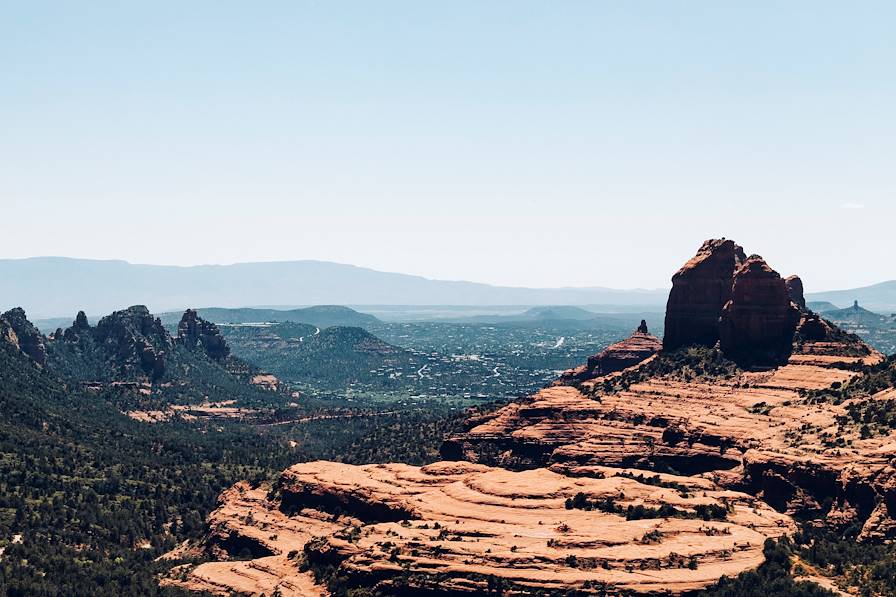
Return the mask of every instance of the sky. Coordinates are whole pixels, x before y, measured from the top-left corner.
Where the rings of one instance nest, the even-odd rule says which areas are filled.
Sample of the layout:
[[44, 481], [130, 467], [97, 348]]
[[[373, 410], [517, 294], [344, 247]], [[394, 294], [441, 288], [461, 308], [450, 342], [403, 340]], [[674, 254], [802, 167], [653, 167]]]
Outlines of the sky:
[[519, 286], [666, 287], [672, 274], [708, 237], [731, 237], [784, 274], [800, 273], [809, 291], [859, 286], [896, 278], [892, 252], [896, 204], [896, 4], [891, 2], [545, 1], [369, 1], [11, 2], [0, 2], [0, 258], [55, 255], [180, 265], [302, 259], [327, 260], [430, 277]]

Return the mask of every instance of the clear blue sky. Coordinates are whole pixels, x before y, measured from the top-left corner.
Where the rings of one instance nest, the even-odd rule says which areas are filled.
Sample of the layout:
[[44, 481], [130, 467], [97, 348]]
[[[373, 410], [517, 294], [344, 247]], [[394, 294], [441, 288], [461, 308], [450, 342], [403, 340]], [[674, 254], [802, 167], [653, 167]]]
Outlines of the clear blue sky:
[[799, 272], [811, 290], [859, 285], [896, 277], [893, 254], [896, 207], [896, 4], [890, 2], [525, 2], [301, 2], [28, 2], [0, 3], [0, 257], [59, 255], [177, 264], [316, 258], [435, 277], [518, 285], [665, 286], [672, 273], [706, 237], [726, 236], [763, 255], [783, 274]]

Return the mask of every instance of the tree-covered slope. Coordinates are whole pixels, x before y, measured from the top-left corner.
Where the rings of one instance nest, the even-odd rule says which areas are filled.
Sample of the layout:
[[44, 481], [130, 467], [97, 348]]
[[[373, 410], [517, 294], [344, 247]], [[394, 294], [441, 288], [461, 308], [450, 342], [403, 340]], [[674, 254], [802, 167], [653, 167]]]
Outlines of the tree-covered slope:
[[357, 381], [381, 384], [387, 384], [390, 377], [382, 375], [382, 371], [391, 367], [406, 368], [411, 357], [410, 352], [387, 343], [361, 328], [340, 326], [321, 329], [303, 324], [283, 323], [267, 326], [222, 326], [223, 332], [236, 355], [276, 375], [286, 381], [307, 384], [318, 384], [328, 388], [347, 386]]

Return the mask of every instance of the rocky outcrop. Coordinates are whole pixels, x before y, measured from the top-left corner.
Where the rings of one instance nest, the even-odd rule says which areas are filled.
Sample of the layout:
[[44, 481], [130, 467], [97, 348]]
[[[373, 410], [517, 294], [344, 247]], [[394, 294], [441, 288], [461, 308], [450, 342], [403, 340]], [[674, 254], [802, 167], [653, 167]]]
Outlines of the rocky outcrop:
[[[896, 409], [896, 389], [891, 386], [896, 363], [799, 305], [801, 294], [757, 256], [746, 257], [738, 245], [725, 239], [710, 241], [673, 278], [663, 349], [644, 327], [536, 394], [470, 418], [463, 431], [445, 440], [442, 462], [420, 468], [397, 464], [357, 466], [320, 462], [297, 465], [285, 471], [273, 488], [247, 488], [225, 498], [204, 549], [220, 560], [180, 571], [166, 582], [188, 588], [256, 592], [286, 580], [310, 594], [309, 577], [284, 561], [283, 553], [302, 553], [307, 566], [335, 571], [332, 579], [339, 591], [363, 588], [390, 594], [575, 593], [583, 594], [690, 593], [762, 563], [761, 540], [794, 530], [791, 514], [839, 529], [861, 529], [861, 540], [896, 539], [896, 434], [890, 426]], [[237, 549], [255, 549], [255, 565], [228, 561]], [[765, 367], [747, 367], [731, 358], [765, 361]]]
[[690, 345], [716, 346], [717, 341], [729, 357], [750, 365], [771, 365], [786, 361], [801, 312], [805, 307], [801, 280], [793, 275], [786, 281], [758, 255], [745, 256], [742, 249], [731, 240], [718, 239], [704, 242], [697, 254], [674, 275], [666, 312], [666, 326], [663, 346], [667, 351]]
[[706, 240], [696, 254], [672, 278], [672, 285], [667, 304], [663, 345], [666, 351], [693, 344], [712, 346], [719, 340], [719, 319], [722, 309], [731, 297], [734, 272], [746, 259], [743, 249], [731, 240], [723, 239]]
[[720, 320], [720, 346], [727, 356], [741, 361], [765, 363], [784, 362], [791, 351], [794, 333], [800, 318], [799, 308], [792, 303], [787, 284], [759, 255], [752, 255], [738, 267], [733, 277], [731, 298], [723, 307]]
[[[707, 364], [666, 364], [663, 354], [641, 368], [669, 372], [640, 376], [637, 368], [622, 376], [609, 391], [601, 378], [574, 385], [554, 386], [470, 421], [469, 429], [448, 439], [443, 447], [443, 457], [521, 470], [543, 467], [573, 472], [584, 466], [598, 465], [708, 475], [724, 486], [757, 494], [781, 510], [810, 516], [838, 503], [843, 524], [862, 523], [871, 513], [868, 507], [888, 495], [883, 481], [892, 477], [896, 446], [889, 430], [863, 434], [860, 423], [852, 423], [850, 404], [807, 399], [808, 394], [860, 382], [860, 366], [880, 362], [881, 355], [826, 338], [816, 343], [806, 341], [784, 366], [760, 372], [741, 371], [729, 377], [688, 378]], [[892, 510], [877, 513], [882, 525], [891, 525], [896, 518], [896, 499]], [[887, 394], [873, 400], [887, 400]]]
[[3, 313], [1, 317], [6, 323], [9, 329], [14, 333], [19, 349], [36, 363], [43, 367], [46, 363], [47, 352], [43, 336], [27, 318], [25, 311], [21, 308], [15, 308]]
[[[90, 326], [82, 310], [78, 313], [72, 325], [62, 333], [61, 342], [96, 368], [98, 358], [108, 369], [108, 376], [121, 380], [133, 380], [143, 378], [158, 380], [164, 376], [166, 369], [166, 355], [170, 354], [174, 346], [173, 340], [163, 326], [160, 320], [152, 316], [146, 307], [139, 305], [115, 312], [101, 319], [94, 328]], [[53, 340], [60, 341], [57, 333]], [[93, 374], [102, 376], [98, 370]]]
[[57, 339], [61, 338], [66, 341], [71, 343], [76, 342], [82, 337], [92, 337], [92, 331], [84, 311], [78, 311], [72, 326], [63, 331], [62, 335], [54, 334], [54, 338]]
[[583, 381], [623, 370], [637, 364], [659, 352], [662, 348], [662, 342], [648, 332], [646, 323], [643, 319], [640, 326], [629, 338], [611, 345], [604, 350], [588, 359], [585, 365], [564, 372], [559, 379], [561, 383], [573, 381]]
[[[745, 259], [732, 241], [708, 241], [677, 275], [670, 298], [671, 346], [681, 350], [665, 350], [621, 372], [590, 377], [587, 366], [570, 372], [552, 387], [470, 420], [465, 431], [449, 438], [443, 446], [442, 457], [522, 470], [547, 466], [569, 471], [581, 466], [600, 465], [710, 475], [723, 485], [756, 493], [780, 509], [812, 516], [836, 504], [836, 519], [845, 524], [873, 522], [868, 535], [896, 526], [896, 507], [873, 510], [887, 493], [883, 479], [892, 478], [896, 446], [889, 429], [863, 430], [856, 410], [863, 401], [875, 400], [861, 392], [882, 356], [856, 337], [797, 305], [801, 297], [792, 278], [790, 286], [756, 254]], [[859, 388], [853, 403], [842, 398], [817, 399], [812, 396], [846, 387]], [[721, 348], [679, 347], [677, 343], [697, 338]], [[725, 295], [715, 327], [719, 337], [712, 335], [711, 312]], [[720, 286], [732, 264], [738, 264], [730, 278], [730, 294]], [[678, 303], [685, 295], [698, 297], [697, 309]], [[689, 322], [696, 327], [682, 335], [676, 327]]]
[[18, 338], [11, 326], [1, 315], [0, 317], [0, 341], [9, 344], [16, 350], [20, 350]]
[[98, 343], [102, 345], [107, 355], [111, 355], [121, 372], [127, 375], [142, 373], [154, 380], [160, 379], [165, 373], [165, 356], [173, 347], [172, 340], [159, 319], [153, 317], [145, 306], [139, 305], [121, 311], [117, 311], [99, 321], [94, 331], [94, 336]]
[[220, 361], [227, 358], [230, 353], [229, 346], [216, 325], [199, 317], [195, 310], [187, 309], [178, 325], [177, 341], [191, 351], [199, 349], [204, 351], [213, 360]]
[[[517, 473], [464, 462], [441, 462], [421, 467], [398, 464], [354, 466], [329, 461], [295, 465], [284, 472], [274, 489], [240, 484], [224, 494], [220, 508], [210, 517], [212, 531], [202, 547], [219, 561], [176, 571], [164, 584], [225, 594], [228, 590], [257, 594], [276, 586], [284, 595], [315, 594], [307, 585], [311, 577], [289, 562], [289, 554], [303, 554], [308, 563], [335, 567], [335, 576], [347, 591], [359, 586], [386, 594], [427, 594], [437, 587], [439, 594], [525, 594], [575, 591], [579, 595], [685, 593], [711, 585], [722, 575], [732, 576], [761, 564], [763, 542], [793, 530], [793, 522], [747, 494], [722, 490], [706, 479], [658, 475], [646, 478], [638, 471], [592, 467], [573, 476], [545, 469]], [[229, 561], [241, 549], [257, 552], [250, 563]]]
[[[71, 326], [63, 332], [53, 333], [48, 342], [48, 360], [50, 368], [65, 379], [79, 383], [93, 393], [111, 389], [117, 394], [132, 393], [150, 408], [138, 408], [135, 412], [165, 412], [170, 405], [189, 404], [195, 406], [216, 397], [218, 403], [234, 398], [243, 406], [250, 396], [260, 397], [262, 390], [287, 395], [276, 379], [253, 365], [231, 355], [227, 344], [217, 326], [198, 317], [195, 311], [189, 309], [182, 317], [174, 339], [158, 318], [154, 317], [144, 305], [117, 311], [101, 319], [92, 328], [83, 312], [79, 312]], [[190, 413], [180, 413], [183, 418], [194, 415]], [[258, 410], [255, 415], [267, 417]]]
[[806, 302], [804, 296], [804, 290], [802, 281], [800, 277], [795, 275], [790, 275], [785, 280], [788, 295], [791, 301], [802, 311], [806, 311], [807, 309]]

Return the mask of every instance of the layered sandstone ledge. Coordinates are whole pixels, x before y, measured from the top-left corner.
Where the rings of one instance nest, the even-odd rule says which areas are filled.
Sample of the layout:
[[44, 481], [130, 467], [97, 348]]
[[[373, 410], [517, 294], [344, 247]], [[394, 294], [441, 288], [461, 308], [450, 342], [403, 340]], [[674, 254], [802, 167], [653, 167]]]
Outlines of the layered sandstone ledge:
[[558, 381], [562, 383], [581, 381], [585, 381], [620, 371], [637, 364], [662, 350], [662, 341], [648, 332], [646, 323], [643, 319], [638, 329], [628, 338], [610, 345], [604, 350], [588, 359], [584, 365], [565, 371]]
[[[275, 491], [239, 485], [224, 494], [221, 507], [211, 516], [212, 531], [201, 548], [218, 561], [178, 569], [165, 583], [218, 593], [315, 595], [322, 590], [307, 569], [335, 568], [345, 584], [411, 594], [502, 593], [579, 590], [598, 594], [622, 592], [679, 594], [697, 590], [761, 564], [763, 539], [794, 531], [791, 514], [836, 527], [861, 526], [860, 540], [896, 538], [896, 439], [888, 424], [860, 425], [869, 401], [896, 401], [896, 390], [889, 388], [872, 395], [839, 390], [858, 386], [883, 356], [805, 309], [800, 278], [783, 279], [757, 255], [747, 256], [732, 240], [710, 240], [672, 279], [663, 345], [644, 328], [566, 373], [549, 388], [468, 421], [466, 431], [445, 441], [442, 462], [420, 468], [399, 464], [353, 466], [323, 462], [297, 465], [284, 472]], [[251, 560], [233, 561], [241, 553]]]
[[[295, 465], [283, 473], [276, 491], [241, 484], [228, 491], [210, 521], [213, 530], [205, 547], [220, 561], [177, 569], [165, 584], [226, 595], [230, 591], [253, 594], [278, 590], [284, 595], [324, 594], [300, 564], [333, 564], [353, 585], [398, 590], [425, 591], [438, 584], [438, 590], [476, 593], [500, 586], [506, 595], [539, 589], [574, 589], [597, 594], [604, 590], [683, 593], [713, 584], [723, 575], [732, 576], [761, 564], [764, 540], [794, 531], [792, 520], [747, 494], [721, 489], [706, 479], [662, 475], [638, 478], [641, 472], [595, 466], [577, 470], [577, 477], [546, 469], [516, 472], [463, 462], [440, 462], [420, 468], [401, 464], [351, 466], [327, 461]], [[226, 561], [240, 552], [254, 556], [249, 561]], [[568, 507], [574, 499], [579, 505], [601, 503], [601, 508]]]
[[[822, 512], [833, 503], [829, 519], [864, 524], [863, 537], [892, 533], [896, 511], [896, 471], [891, 464], [896, 458], [896, 440], [891, 433], [863, 437], [858, 426], [843, 426], [853, 400], [837, 403], [807, 399], [807, 392], [846, 385], [860, 375], [855, 366], [880, 362], [882, 356], [873, 352], [860, 357], [849, 347], [833, 342], [805, 343], [785, 366], [763, 371], [742, 371], [728, 378], [683, 380], [679, 374], [650, 377], [614, 391], [603, 391], [601, 378], [574, 385], [556, 385], [471, 422], [471, 429], [446, 441], [443, 456], [520, 470], [543, 467], [566, 471], [596, 464], [706, 476], [727, 487], [749, 492], [787, 513]], [[884, 391], [878, 399], [894, 397]]]

